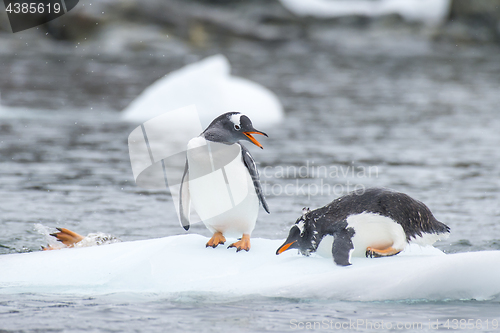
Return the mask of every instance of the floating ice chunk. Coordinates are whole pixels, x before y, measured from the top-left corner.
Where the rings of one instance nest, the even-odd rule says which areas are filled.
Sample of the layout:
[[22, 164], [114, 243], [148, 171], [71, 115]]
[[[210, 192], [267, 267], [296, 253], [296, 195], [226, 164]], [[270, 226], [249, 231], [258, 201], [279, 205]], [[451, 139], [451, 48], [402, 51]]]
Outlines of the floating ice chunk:
[[346, 1], [338, 0], [280, 0], [283, 5], [290, 11], [299, 16], [309, 16], [323, 18], [348, 16], [351, 15], [359, 15], [372, 17], [391, 14], [398, 14], [408, 21], [417, 21], [432, 25], [441, 23], [445, 18], [449, 11], [450, 5], [450, 0], [381, 0], [377, 1], [361, 0]]
[[[281, 121], [283, 117], [283, 107], [275, 94], [261, 85], [246, 79], [230, 75], [230, 65], [226, 57], [222, 55], [215, 55], [193, 64], [188, 65], [171, 73], [155, 82], [125, 108], [122, 114], [124, 120], [141, 123], [164, 113], [190, 105], [195, 105], [200, 116], [201, 123], [204, 128], [215, 118], [224, 112], [237, 111], [247, 114], [256, 126], [265, 127]], [[182, 126], [183, 118], [178, 118], [178, 125]]]
[[[276, 257], [275, 252], [284, 240], [252, 239], [252, 248], [249, 252], [237, 253], [222, 246], [215, 249], [205, 247], [208, 238], [199, 235], [189, 234], [158, 239], [119, 243], [103, 246], [35, 252], [24, 254], [9, 254], [0, 256], [0, 293], [9, 294], [32, 292], [41, 293], [99, 294], [116, 292], [191, 293], [215, 293], [219, 296], [261, 295], [270, 297], [319, 298], [362, 301], [416, 299], [442, 300], [447, 299], [489, 299], [500, 293], [500, 251], [487, 251], [445, 255], [435, 248], [414, 246], [400, 255], [383, 258], [353, 258], [351, 266], [341, 267], [334, 264], [331, 258], [323, 258], [319, 256], [304, 257], [291, 250]], [[55, 266], [65, 268], [55, 270]]]

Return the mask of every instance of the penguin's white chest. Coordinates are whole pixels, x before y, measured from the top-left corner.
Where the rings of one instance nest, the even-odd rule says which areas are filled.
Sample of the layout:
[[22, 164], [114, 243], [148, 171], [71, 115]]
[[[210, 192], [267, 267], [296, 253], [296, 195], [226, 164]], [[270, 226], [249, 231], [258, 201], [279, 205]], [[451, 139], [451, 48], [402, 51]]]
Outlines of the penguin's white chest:
[[191, 140], [188, 144], [187, 158], [189, 169], [189, 188], [192, 204], [196, 212], [207, 227], [212, 232], [219, 231], [226, 235], [240, 236], [244, 234], [250, 234], [254, 228], [258, 213], [259, 203], [251, 177], [242, 159], [241, 146], [237, 144], [227, 145], [208, 141], [200, 136]]
[[384, 249], [390, 247], [399, 250], [403, 250], [407, 244], [405, 232], [400, 224], [388, 217], [372, 213], [365, 212], [357, 215], [352, 215], [347, 218], [348, 227], [352, 227], [355, 231], [352, 241], [355, 249], [352, 251], [351, 255], [356, 257], [365, 256], [367, 246], [379, 249]]
[[[353, 257], [364, 257], [366, 252], [367, 247], [372, 247], [382, 249], [392, 247], [399, 250], [403, 250], [407, 244], [405, 232], [400, 224], [388, 217], [372, 213], [364, 212], [364, 213], [352, 215], [347, 218], [348, 227], [354, 228], [355, 232], [352, 241], [354, 248], [349, 254]], [[318, 254], [325, 257], [332, 257], [332, 245], [334, 240], [333, 236], [327, 235], [321, 241], [317, 249]]]

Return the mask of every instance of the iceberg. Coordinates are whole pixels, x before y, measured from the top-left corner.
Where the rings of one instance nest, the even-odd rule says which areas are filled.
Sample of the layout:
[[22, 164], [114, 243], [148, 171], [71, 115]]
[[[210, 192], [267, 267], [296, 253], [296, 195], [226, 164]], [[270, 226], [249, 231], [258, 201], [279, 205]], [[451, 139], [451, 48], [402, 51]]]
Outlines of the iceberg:
[[381, 0], [377, 1], [363, 0], [346, 1], [332, 0], [280, 0], [283, 6], [293, 13], [298, 16], [306, 16], [322, 18], [343, 17], [341, 16], [357, 15], [373, 17], [391, 14], [398, 14], [408, 21], [416, 21], [425, 23], [431, 25], [442, 23], [449, 11], [450, 5], [450, 0]]
[[288, 251], [276, 257], [275, 252], [284, 240], [252, 239], [252, 249], [248, 252], [237, 252], [222, 245], [215, 249], [205, 247], [206, 237], [194, 234], [186, 234], [156, 239], [127, 242], [91, 247], [6, 255], [0, 256], [0, 294], [35, 293], [74, 294], [103, 294], [123, 292], [142, 293], [211, 293], [230, 296], [257, 295], [268, 297], [282, 297], [369, 301], [417, 299], [435, 300], [490, 299], [500, 294], [500, 251], [489, 251], [451, 254], [446, 255], [436, 248], [411, 245], [397, 256], [382, 258], [352, 258], [352, 266], [342, 267], [334, 264], [332, 258], [317, 256], [304, 257], [293, 251]]
[[[231, 111], [238, 111], [248, 115], [256, 126], [266, 127], [282, 121], [284, 115], [283, 108], [277, 96], [267, 88], [250, 80], [230, 75], [230, 64], [226, 57], [219, 54], [207, 58], [199, 62], [191, 64], [172, 72], [155, 82], [125, 108], [122, 113], [122, 119], [131, 122], [141, 123], [167, 112], [194, 104], [198, 111], [203, 128], [207, 127], [213, 119], [223, 113]], [[183, 121], [190, 121], [179, 117], [177, 121], [181, 127]]]

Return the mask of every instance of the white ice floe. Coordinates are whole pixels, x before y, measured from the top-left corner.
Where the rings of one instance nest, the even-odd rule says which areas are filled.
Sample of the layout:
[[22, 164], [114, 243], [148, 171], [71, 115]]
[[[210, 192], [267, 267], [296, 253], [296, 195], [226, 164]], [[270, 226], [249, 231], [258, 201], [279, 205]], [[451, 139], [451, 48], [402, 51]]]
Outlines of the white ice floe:
[[[230, 111], [239, 111], [249, 116], [257, 128], [272, 125], [282, 120], [284, 115], [282, 105], [275, 94], [261, 85], [246, 79], [230, 75], [230, 65], [226, 57], [222, 55], [215, 55], [193, 64], [188, 65], [169, 74], [151, 85], [140, 95], [123, 111], [122, 116], [124, 120], [140, 123], [167, 112], [190, 105], [195, 105], [199, 113], [202, 126], [206, 127], [212, 120], [221, 114]], [[177, 120], [181, 126], [183, 118]]]
[[441, 23], [445, 18], [449, 11], [450, 5], [450, 0], [380, 0], [376, 1], [364, 0], [354, 0], [350, 1], [340, 0], [280, 0], [283, 5], [293, 13], [299, 16], [308, 16], [322, 18], [339, 17], [353, 15], [359, 15], [372, 17], [391, 14], [398, 14], [408, 21], [417, 21], [432, 25]]
[[119, 243], [101, 246], [19, 254], [0, 255], [0, 294], [32, 293], [100, 294], [117, 292], [158, 293], [216, 293], [220, 296], [259, 295], [273, 297], [326, 298], [331, 299], [368, 301], [379, 300], [426, 299], [432, 300], [459, 299], [489, 299], [500, 293], [500, 251], [471, 252], [446, 255], [432, 247], [411, 246], [397, 256], [385, 258], [353, 258], [351, 267], [334, 266], [332, 259], [318, 256], [304, 257], [291, 250], [276, 257], [275, 252], [283, 240], [252, 239], [252, 250], [238, 253], [221, 245], [217, 249], [205, 248], [206, 238], [199, 235], [190, 234], [150, 240]]

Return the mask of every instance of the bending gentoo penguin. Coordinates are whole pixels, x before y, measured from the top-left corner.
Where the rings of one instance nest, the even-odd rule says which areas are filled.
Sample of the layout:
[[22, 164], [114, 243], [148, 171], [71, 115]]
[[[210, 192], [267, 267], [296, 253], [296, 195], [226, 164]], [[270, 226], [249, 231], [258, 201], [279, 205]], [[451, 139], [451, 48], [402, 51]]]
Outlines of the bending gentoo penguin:
[[408, 243], [412, 242], [422, 245], [430, 245], [438, 240], [447, 238], [450, 230], [448, 226], [436, 220], [427, 206], [405, 194], [383, 188], [370, 188], [362, 192], [352, 192], [331, 202], [330, 204], [312, 211], [307, 208], [303, 208], [303, 214], [291, 228], [288, 237], [282, 246], [278, 248], [276, 254], [280, 254], [288, 249], [298, 248], [303, 255], [308, 255], [313, 252], [320, 252], [330, 251], [336, 264], [344, 266], [350, 265], [351, 256], [379, 257], [396, 255], [404, 249]]
[[269, 209], [263, 194], [256, 165], [250, 153], [239, 141], [244, 140], [249, 141], [261, 148], [264, 148], [251, 134], [268, 135], [263, 132], [256, 130], [247, 116], [237, 112], [229, 112], [218, 117], [197, 137], [190, 140], [188, 144], [186, 164], [180, 191], [180, 203], [179, 207], [182, 226], [188, 231], [190, 224], [189, 216], [190, 210], [190, 202], [205, 225], [213, 234], [212, 238], [207, 242], [206, 247], [215, 247], [226, 242], [225, 235], [242, 236], [239, 241], [232, 244], [227, 248], [236, 247], [237, 251], [250, 249], [250, 236], [255, 226], [260, 202], [268, 214]]
[[100, 233], [91, 233], [86, 236], [80, 235], [68, 229], [64, 228], [57, 228], [58, 232], [50, 234], [50, 236], [55, 237], [59, 243], [63, 243], [59, 246], [55, 244], [53, 245], [49, 244], [48, 246], [44, 247], [42, 245], [42, 250], [56, 250], [64, 248], [82, 247], [86, 247], [102, 245], [111, 244], [121, 242], [121, 240], [114, 236], [108, 234]]

